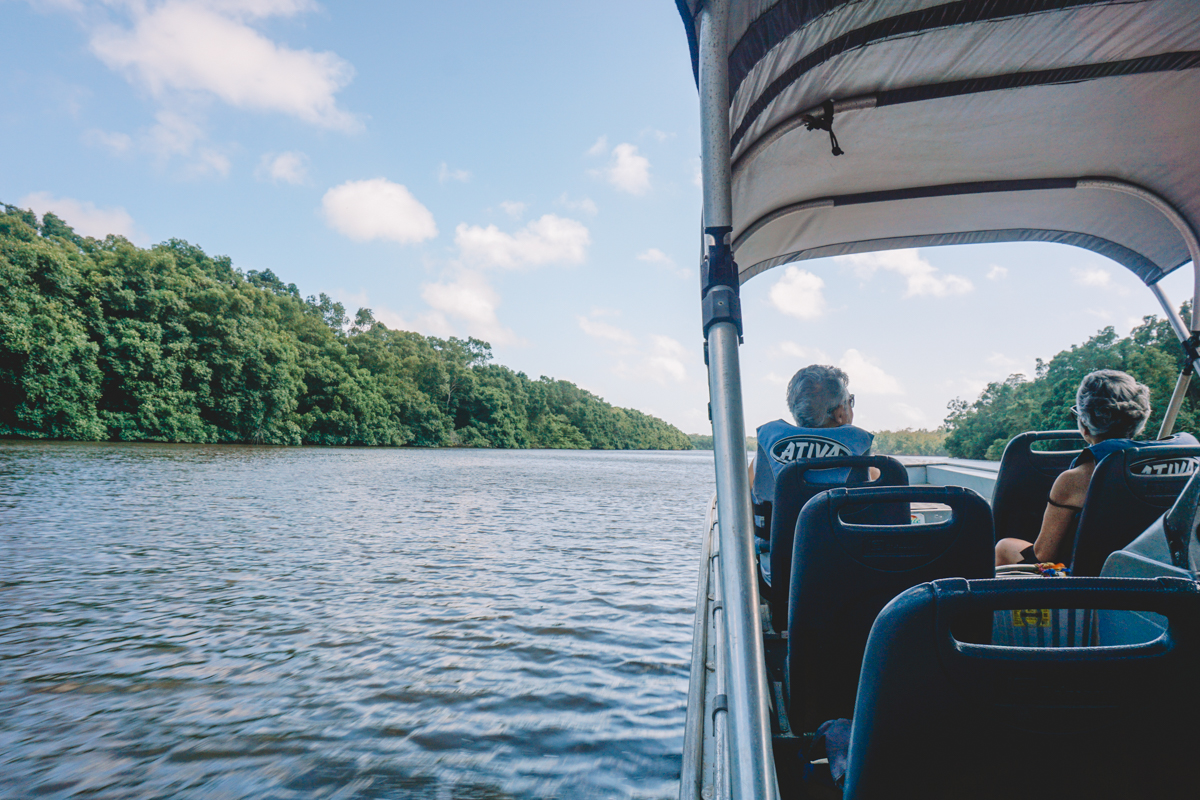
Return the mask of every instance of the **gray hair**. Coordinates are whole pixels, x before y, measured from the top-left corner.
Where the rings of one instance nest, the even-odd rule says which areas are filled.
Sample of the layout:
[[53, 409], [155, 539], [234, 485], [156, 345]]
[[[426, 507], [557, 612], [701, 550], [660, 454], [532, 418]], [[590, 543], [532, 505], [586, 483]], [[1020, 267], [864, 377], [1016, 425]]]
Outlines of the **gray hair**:
[[1093, 372], [1084, 377], [1077, 392], [1076, 403], [1080, 423], [1091, 435], [1106, 438], [1130, 438], [1142, 430], [1150, 414], [1150, 392], [1147, 386], [1137, 382], [1132, 376], [1120, 371], [1107, 369]]
[[836, 409], [849, 401], [848, 376], [843, 370], [832, 366], [812, 365], [799, 370], [790, 380], [787, 390], [787, 404], [797, 424], [802, 427], [816, 428], [825, 424]]

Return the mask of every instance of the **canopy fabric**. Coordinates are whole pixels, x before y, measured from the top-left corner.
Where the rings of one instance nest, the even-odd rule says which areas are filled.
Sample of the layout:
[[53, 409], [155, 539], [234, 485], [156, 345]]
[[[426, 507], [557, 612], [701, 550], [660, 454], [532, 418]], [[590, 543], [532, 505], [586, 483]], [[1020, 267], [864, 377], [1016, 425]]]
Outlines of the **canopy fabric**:
[[[1135, 184], [1165, 198], [1196, 230], [1200, 215], [1200, 4], [1193, 0], [979, 0], [947, 3], [931, 0], [732, 0], [729, 21], [730, 128], [733, 157], [734, 250], [742, 281], [780, 263], [843, 253], [970, 242], [1055, 241], [1092, 249], [1122, 264], [1150, 285], [1190, 260], [1187, 242], [1169, 220], [1140, 197], [1115, 192], [1080, 179], [1109, 178]], [[834, 100], [833, 131], [844, 154], [834, 157], [829, 132], [805, 129], [801, 114], [821, 117], [825, 101]], [[696, 59], [698, 0], [677, 0]]]

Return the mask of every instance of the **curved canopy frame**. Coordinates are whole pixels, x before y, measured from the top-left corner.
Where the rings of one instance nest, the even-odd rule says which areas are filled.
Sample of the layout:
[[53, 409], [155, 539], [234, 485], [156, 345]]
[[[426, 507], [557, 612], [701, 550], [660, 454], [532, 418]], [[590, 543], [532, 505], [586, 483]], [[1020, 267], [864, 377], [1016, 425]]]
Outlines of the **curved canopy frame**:
[[[978, 242], [1050, 241], [1079, 246], [1105, 255], [1134, 272], [1148, 286], [1197, 257], [1196, 225], [1200, 212], [1200, 17], [1192, 0], [1009, 0], [941, 2], [930, 0], [733, 0], [726, 22], [733, 244], [741, 281], [786, 262], [868, 250]], [[698, 63], [696, 16], [703, 0], [677, 0]], [[833, 156], [827, 122], [833, 130], [844, 155]]]

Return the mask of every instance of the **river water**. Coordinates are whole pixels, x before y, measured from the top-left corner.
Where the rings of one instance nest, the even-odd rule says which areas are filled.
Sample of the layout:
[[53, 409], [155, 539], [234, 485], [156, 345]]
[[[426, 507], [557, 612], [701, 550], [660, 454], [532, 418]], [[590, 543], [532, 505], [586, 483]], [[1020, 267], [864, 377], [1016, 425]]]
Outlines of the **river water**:
[[711, 453], [424, 450], [0, 442], [0, 798], [667, 798], [677, 793], [697, 565], [706, 503], [713, 490]]

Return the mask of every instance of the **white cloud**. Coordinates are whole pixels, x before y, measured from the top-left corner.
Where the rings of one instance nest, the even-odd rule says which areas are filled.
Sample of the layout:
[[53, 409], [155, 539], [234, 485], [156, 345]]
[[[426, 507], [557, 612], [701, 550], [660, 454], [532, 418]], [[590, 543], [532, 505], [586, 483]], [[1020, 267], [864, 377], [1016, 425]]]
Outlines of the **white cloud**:
[[584, 197], [578, 200], [573, 200], [565, 193], [558, 198], [557, 203], [571, 210], [580, 211], [592, 216], [598, 214], [598, 208], [594, 201], [587, 197]]
[[516, 268], [557, 263], [570, 264], [581, 263], [591, 242], [588, 229], [579, 222], [552, 214], [546, 214], [512, 234], [501, 231], [494, 225], [483, 227], [460, 223], [456, 228], [455, 242], [459, 249], [461, 261], [470, 266]]
[[674, 266], [674, 261], [662, 251], [657, 248], [650, 248], [636, 255], [637, 259], [645, 262], [667, 266]]
[[297, 185], [305, 183], [307, 179], [307, 170], [308, 156], [301, 152], [291, 151], [280, 153], [267, 153], [262, 156], [258, 166], [255, 171], [255, 177], [261, 180], [270, 180], [276, 183], [282, 182]]
[[830, 358], [818, 348], [808, 348], [789, 341], [783, 341], [776, 346], [779, 354], [796, 359], [803, 362], [803, 366], [814, 364], [830, 364]]
[[878, 270], [894, 272], [906, 279], [905, 297], [922, 296], [942, 297], [970, 292], [974, 287], [969, 280], [960, 276], [942, 274], [919, 254], [919, 250], [893, 250], [836, 256], [834, 262], [850, 267], [860, 280], [868, 280]]
[[614, 146], [609, 165], [594, 173], [602, 177], [617, 189], [635, 195], [645, 194], [650, 189], [650, 161], [639, 153], [636, 146], [627, 142]]
[[903, 403], [895, 402], [891, 404], [891, 410], [898, 414], [906, 420], [908, 427], [923, 427], [929, 419], [927, 414], [919, 408]]
[[659, 143], [663, 143], [674, 138], [677, 134], [650, 128], [643, 131], [641, 135], [652, 137]]
[[502, 201], [500, 204], [501, 208], [506, 214], [515, 219], [520, 219], [524, 214], [527, 208], [525, 203], [517, 201]]
[[684, 382], [687, 378], [687, 368], [685, 362], [688, 352], [682, 344], [670, 337], [654, 334], [650, 335], [647, 343], [629, 331], [596, 318], [617, 313], [595, 308], [588, 316], [577, 316], [579, 327], [590, 337], [615, 344], [612, 354], [620, 358], [613, 369], [617, 375], [628, 380], [650, 381], [663, 385], [674, 382]]
[[97, 129], [92, 129], [84, 132], [83, 139], [86, 144], [105, 148], [114, 154], [120, 155], [129, 151], [133, 144], [132, 137], [125, 133], [109, 132]]
[[162, 165], [175, 156], [187, 159], [183, 172], [187, 177], [204, 177], [215, 173], [223, 177], [229, 174], [231, 167], [230, 159], [216, 147], [204, 144], [206, 133], [198, 122], [190, 116], [176, 111], [160, 110], [155, 115], [156, 123], [140, 137], [139, 146], [150, 152]]
[[463, 169], [451, 169], [446, 162], [442, 162], [439, 167], [438, 178], [439, 182], [444, 184], [449, 181], [461, 182], [464, 183], [470, 181], [472, 174], [470, 171]]
[[825, 308], [825, 300], [823, 294], [824, 282], [819, 276], [794, 266], [788, 266], [783, 276], [770, 288], [768, 296], [770, 301], [777, 309], [785, 314], [804, 320], [816, 319], [823, 315]]
[[1078, 268], [1078, 267], [1071, 270], [1074, 279], [1077, 284], [1088, 287], [1101, 288], [1107, 288], [1114, 287], [1112, 280], [1112, 274], [1107, 270], [1101, 267], [1090, 267]]
[[789, 383], [791, 376], [789, 375], [781, 375], [773, 371], [765, 374], [763, 379], [768, 383], [781, 386], [785, 386]]
[[322, 200], [324, 216], [330, 227], [356, 241], [383, 239], [405, 244], [423, 241], [437, 236], [437, 228], [432, 214], [405, 187], [382, 178], [368, 180], [348, 181], [327, 191]]
[[636, 255], [636, 258], [641, 261], [658, 266], [666, 270], [671, 274], [681, 278], [688, 278], [692, 277], [692, 272], [677, 266], [672, 258], [658, 248], [650, 248]]
[[1008, 274], [1008, 269], [999, 265], [991, 265], [986, 275], [987, 279], [995, 281], [1006, 278]]
[[187, 155], [191, 153], [198, 142], [205, 138], [205, 133], [197, 122], [180, 113], [163, 110], [156, 113], [156, 123], [149, 131], [147, 137], [147, 146], [162, 159], [175, 155]]
[[849, 349], [843, 355], [838, 364], [849, 376], [851, 389], [856, 393], [869, 394], [905, 394], [898, 380], [884, 371], [856, 349]]
[[206, 0], [176, 0], [156, 5], [129, 3], [122, 6], [131, 12], [131, 29], [110, 23], [96, 28], [90, 43], [92, 51], [107, 66], [122, 73], [160, 99], [173, 95], [212, 95], [233, 107], [286, 114], [321, 127], [351, 131], [361, 126], [357, 118], [337, 106], [335, 94], [353, 78], [353, 67], [334, 53], [290, 49], [267, 38], [247, 24], [249, 20], [275, 16], [289, 16], [314, 7], [312, 3], [295, 0]]
[[652, 349], [646, 363], [650, 371], [648, 376], [652, 379], [664, 384], [669, 381], [680, 382], [686, 380], [687, 374], [683, 361], [687, 351], [681, 343], [669, 337], [660, 335], [653, 335], [651, 339]]
[[31, 209], [41, 216], [50, 211], [62, 219], [80, 235], [103, 239], [109, 234], [119, 235], [131, 240], [140, 241], [143, 237], [138, 233], [131, 215], [123, 207], [99, 208], [92, 202], [63, 197], [56, 197], [47, 192], [34, 192], [18, 200], [19, 207]]
[[[422, 287], [422, 297], [435, 312], [457, 320], [465, 326], [467, 334], [477, 336], [495, 344], [514, 344], [520, 341], [512, 330], [501, 325], [497, 317], [496, 310], [500, 303], [500, 297], [479, 272], [467, 271], [459, 275], [454, 281], [426, 284]], [[437, 321], [436, 314], [431, 320]]]
[[985, 363], [994, 368], [1007, 374], [1022, 373], [1026, 372], [1026, 364], [1021, 360], [998, 352], [994, 352], [985, 359]]
[[591, 156], [600, 156], [606, 154], [608, 150], [607, 136], [601, 135], [591, 147], [586, 151], [586, 155]]
[[229, 158], [215, 148], [207, 147], [202, 147], [197, 152], [191, 163], [185, 167], [184, 174], [189, 177], [204, 177], [214, 173], [223, 177], [228, 176], [231, 166]]
[[578, 315], [577, 320], [582, 331], [592, 337], [631, 346], [635, 345], [637, 339], [628, 331], [607, 323], [586, 316]]

